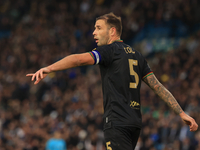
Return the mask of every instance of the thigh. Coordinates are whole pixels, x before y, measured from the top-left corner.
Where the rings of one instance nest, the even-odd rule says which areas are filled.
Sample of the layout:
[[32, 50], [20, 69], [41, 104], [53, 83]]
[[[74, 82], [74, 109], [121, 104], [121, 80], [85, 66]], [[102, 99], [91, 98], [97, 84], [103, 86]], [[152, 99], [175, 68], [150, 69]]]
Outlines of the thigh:
[[134, 150], [138, 140], [140, 132], [140, 130], [139, 128], [121, 127], [111, 127], [110, 129], [106, 129], [104, 132], [104, 134], [106, 145], [106, 149], [109, 150]]

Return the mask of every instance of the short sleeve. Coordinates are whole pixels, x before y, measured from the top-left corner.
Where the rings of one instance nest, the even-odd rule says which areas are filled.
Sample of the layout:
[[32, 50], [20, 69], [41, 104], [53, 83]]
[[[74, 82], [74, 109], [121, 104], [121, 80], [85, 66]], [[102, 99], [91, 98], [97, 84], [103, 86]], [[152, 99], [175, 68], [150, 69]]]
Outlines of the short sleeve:
[[153, 74], [153, 73], [145, 58], [142, 56], [143, 57], [143, 61], [142, 74], [142, 79], [144, 79], [148, 76], [152, 74]]
[[112, 52], [112, 48], [108, 45], [104, 45], [106, 46], [101, 46], [94, 49], [93, 51], [89, 52], [90, 54], [93, 58], [95, 62], [94, 63], [94, 64], [98, 64], [102, 65], [107, 66], [112, 62], [113, 53]]

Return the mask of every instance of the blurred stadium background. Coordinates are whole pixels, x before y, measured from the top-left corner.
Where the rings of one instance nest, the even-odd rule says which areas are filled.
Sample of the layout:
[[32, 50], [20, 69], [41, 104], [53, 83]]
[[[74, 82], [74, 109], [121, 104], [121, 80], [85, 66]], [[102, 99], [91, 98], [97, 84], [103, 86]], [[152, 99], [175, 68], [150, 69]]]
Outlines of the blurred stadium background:
[[[98, 66], [85, 66], [50, 74], [45, 80], [38, 85], [33, 85], [29, 78], [24, 76], [28, 73], [33, 72], [60, 59], [69, 54], [86, 52], [91, 50], [96, 47], [92, 34], [94, 28], [95, 18], [106, 13], [112, 12], [122, 17], [123, 27], [122, 39], [127, 43], [143, 54], [147, 59], [154, 73], [158, 78], [172, 93], [186, 112], [196, 119], [197, 123], [200, 125], [200, 47], [200, 0], [101, 0], [1, 0], [0, 3], [0, 150], [44, 150], [46, 143], [52, 136], [55, 131], [59, 131], [66, 142], [68, 150], [105, 150], [103, 138], [102, 125], [102, 116], [103, 112], [101, 84], [100, 76]], [[136, 150], [200, 150], [200, 131], [194, 132], [189, 132], [189, 128], [183, 124], [179, 116], [175, 115], [147, 86], [143, 84], [141, 90], [141, 97], [143, 120], [143, 127], [140, 138], [137, 145]]]

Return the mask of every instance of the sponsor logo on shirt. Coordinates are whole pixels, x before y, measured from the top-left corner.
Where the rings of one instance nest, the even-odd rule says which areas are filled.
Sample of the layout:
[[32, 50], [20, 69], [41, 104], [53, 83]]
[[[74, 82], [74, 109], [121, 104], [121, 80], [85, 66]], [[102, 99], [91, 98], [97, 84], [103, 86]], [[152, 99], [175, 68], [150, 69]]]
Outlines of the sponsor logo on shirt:
[[140, 104], [134, 101], [130, 101], [130, 107], [134, 109], [140, 109], [136, 106], [140, 106]]

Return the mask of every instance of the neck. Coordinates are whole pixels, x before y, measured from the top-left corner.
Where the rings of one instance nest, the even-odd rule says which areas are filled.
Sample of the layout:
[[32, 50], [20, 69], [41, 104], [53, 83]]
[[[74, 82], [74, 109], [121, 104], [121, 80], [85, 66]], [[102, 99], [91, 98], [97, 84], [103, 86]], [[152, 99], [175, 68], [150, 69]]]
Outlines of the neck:
[[110, 44], [116, 41], [120, 40], [120, 37], [115, 37], [111, 39], [110, 39], [108, 43], [109, 44]]

